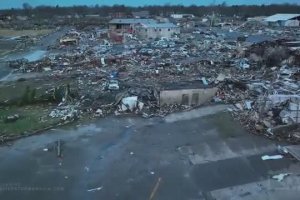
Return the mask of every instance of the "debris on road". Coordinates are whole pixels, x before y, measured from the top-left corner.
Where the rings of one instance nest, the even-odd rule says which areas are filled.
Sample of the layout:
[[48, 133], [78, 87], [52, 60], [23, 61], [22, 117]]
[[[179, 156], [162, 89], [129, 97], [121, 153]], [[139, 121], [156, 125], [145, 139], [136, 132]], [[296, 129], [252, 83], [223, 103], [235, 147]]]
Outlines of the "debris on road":
[[291, 145], [283, 147], [284, 148], [284, 152], [286, 152], [294, 158], [299, 161], [300, 161], [300, 146], [298, 145]]
[[86, 190], [88, 191], [86, 192], [92, 192], [99, 191], [103, 189], [103, 186], [99, 187]]
[[278, 182], [282, 182], [284, 178], [290, 175], [290, 173], [284, 173], [280, 174], [272, 176], [272, 178], [278, 181]]
[[270, 155], [265, 155], [260, 158], [263, 160], [274, 160], [281, 159], [284, 157], [281, 155], [276, 155], [268, 156]]
[[89, 167], [85, 166], [84, 169], [86, 172], [89, 172], [90, 168], [89, 170]]
[[159, 177], [150, 195], [149, 200], [153, 200], [155, 196], [155, 195], [157, 192], [157, 191], [159, 188], [162, 178], [160, 177]]
[[58, 140], [56, 143], [56, 151], [57, 157], [62, 157], [62, 145], [61, 140]]

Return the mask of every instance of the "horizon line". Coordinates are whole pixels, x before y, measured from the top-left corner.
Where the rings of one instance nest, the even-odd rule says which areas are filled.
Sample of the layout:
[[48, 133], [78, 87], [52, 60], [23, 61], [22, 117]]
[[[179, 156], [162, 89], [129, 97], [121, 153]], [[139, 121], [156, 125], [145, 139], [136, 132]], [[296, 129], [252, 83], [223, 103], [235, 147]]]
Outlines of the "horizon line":
[[[300, 6], [300, 1], [299, 3], [295, 2], [291, 3], [286, 2], [288, 3], [274, 3], [264, 4], [266, 3], [258, 4], [227, 4], [227, 2], [224, 6], [222, 3], [216, 4], [197, 4], [199, 5], [193, 4], [186, 5], [182, 4], [174, 4], [170, 3], [162, 4], [151, 4], [139, 5], [133, 6], [135, 5], [115, 4], [111, 5], [101, 4], [103, 5], [95, 4], [89, 4], [91, 5], [83, 4], [66, 5], [62, 5], [56, 4], [58, 5], [42, 4], [33, 6], [29, 3], [32, 9], [38, 8], [41, 7], [50, 7], [54, 8], [58, 6], [60, 8], [79, 7], [87, 7], [94, 8], [98, 6], [99, 8], [103, 7], [107, 7], [122, 6], [132, 8], [139, 8], [155, 6], [161, 7], [170, 6], [176, 6], [189, 7], [193, 6], [200, 7], [204, 7], [223, 6], [227, 7], [240, 6], [269, 6], [276, 5], [281, 6], [288, 5], [292, 6], [295, 5]], [[24, 9], [21, 5], [17, 7], [0, 8], [0, 10], [4, 10], [19, 9], [21, 10]]]

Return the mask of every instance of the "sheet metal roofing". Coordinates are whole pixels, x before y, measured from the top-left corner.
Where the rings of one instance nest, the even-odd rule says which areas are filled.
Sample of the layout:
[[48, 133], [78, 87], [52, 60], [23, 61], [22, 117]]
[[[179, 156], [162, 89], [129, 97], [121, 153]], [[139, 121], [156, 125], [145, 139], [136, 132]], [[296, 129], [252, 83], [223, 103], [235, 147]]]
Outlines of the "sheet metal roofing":
[[265, 21], [269, 22], [284, 21], [292, 19], [298, 17], [300, 17], [300, 14], [276, 14], [265, 18]]
[[156, 23], [146, 24], [142, 23], [143, 26], [147, 28], [177, 28], [177, 26], [175, 24], [171, 23]]
[[125, 19], [113, 19], [108, 23], [113, 24], [152, 24], [157, 22], [153, 19], [138, 19], [132, 18], [129, 18]]

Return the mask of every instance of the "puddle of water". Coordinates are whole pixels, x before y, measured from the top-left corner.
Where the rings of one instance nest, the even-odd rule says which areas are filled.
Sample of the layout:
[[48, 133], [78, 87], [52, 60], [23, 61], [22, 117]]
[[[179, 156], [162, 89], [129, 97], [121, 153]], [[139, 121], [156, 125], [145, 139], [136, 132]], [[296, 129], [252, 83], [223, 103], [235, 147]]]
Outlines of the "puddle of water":
[[24, 56], [24, 58], [28, 60], [30, 62], [32, 62], [42, 59], [46, 53], [46, 51], [41, 50], [37, 50], [35, 51], [30, 53]]
[[227, 105], [216, 105], [212, 106], [203, 107], [189, 111], [177, 113], [173, 113], [168, 115], [164, 118], [165, 122], [170, 123], [174, 123], [172, 122], [187, 120], [204, 117], [206, 116], [213, 115], [219, 112], [225, 111], [229, 106]]
[[2, 60], [9, 61], [21, 59], [23, 58], [29, 60], [27, 61], [32, 62], [37, 61], [41, 59], [46, 55], [47, 51], [41, 50], [32, 50], [27, 53], [14, 53], [9, 55], [4, 58], [2, 58]]

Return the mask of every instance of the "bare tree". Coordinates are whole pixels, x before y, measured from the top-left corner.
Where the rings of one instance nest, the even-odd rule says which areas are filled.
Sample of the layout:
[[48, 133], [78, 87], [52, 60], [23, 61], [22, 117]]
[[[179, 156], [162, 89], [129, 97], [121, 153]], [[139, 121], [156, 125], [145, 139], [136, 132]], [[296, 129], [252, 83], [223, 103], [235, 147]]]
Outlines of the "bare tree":
[[24, 10], [28, 10], [32, 9], [32, 6], [28, 3], [26, 2], [22, 4], [22, 6]]

